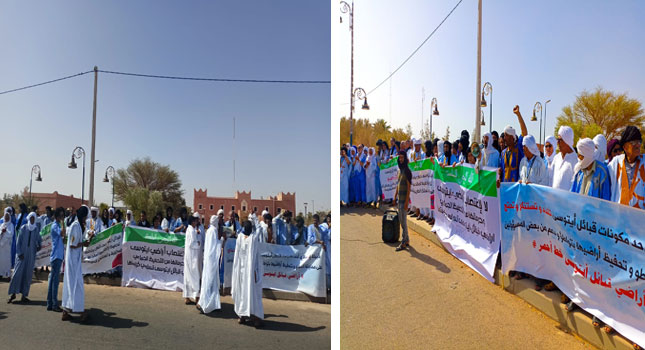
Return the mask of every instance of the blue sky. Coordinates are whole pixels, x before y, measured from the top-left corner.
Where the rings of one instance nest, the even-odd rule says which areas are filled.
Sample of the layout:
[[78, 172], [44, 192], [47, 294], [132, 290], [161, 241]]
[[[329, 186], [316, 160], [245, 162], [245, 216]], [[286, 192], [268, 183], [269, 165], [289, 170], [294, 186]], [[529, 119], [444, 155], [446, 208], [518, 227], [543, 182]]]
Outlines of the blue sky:
[[[0, 6], [0, 28], [3, 53], [0, 57], [0, 90], [6, 90], [89, 70], [98, 65], [99, 69], [153, 74], [226, 78], [295, 80], [330, 80], [330, 16], [328, 4], [318, 1], [278, 1], [182, 2], [164, 1], [108, 2], [69, 1], [60, 3], [42, 2], [37, 7], [21, 2], [3, 2]], [[330, 85], [295, 85], [216, 83], [149, 79], [99, 74], [98, 89], [95, 200], [110, 203], [111, 186], [100, 182], [107, 166], [126, 167], [131, 160], [147, 156], [178, 171], [188, 205], [193, 205], [193, 188], [207, 188], [210, 195], [230, 196], [234, 195], [232, 163], [236, 156], [236, 188], [252, 191], [254, 197], [273, 195], [281, 191], [296, 191], [298, 211], [304, 210], [302, 203], [315, 201], [316, 209], [330, 209]], [[1, 167], [0, 193], [16, 193], [29, 184], [29, 172], [33, 164], [41, 165], [44, 182], [33, 185], [33, 192], [58, 192], [81, 196], [81, 169], [71, 170], [66, 167], [75, 146], [80, 145], [87, 150], [86, 199], [89, 192], [89, 168], [93, 91], [93, 73], [58, 83], [0, 96], [0, 118], [4, 148], [8, 152]], [[235, 150], [232, 145], [233, 117], [237, 125]]]
[[[499, 130], [509, 123], [519, 130], [519, 124], [512, 112], [513, 105], [519, 105], [531, 134], [539, 134], [539, 123], [529, 121], [535, 102], [552, 99], [547, 108], [546, 131], [553, 133], [556, 118], [564, 106], [572, 103], [583, 89], [592, 90], [599, 86], [620, 93], [625, 92], [645, 103], [645, 22], [641, 21], [645, 10], [645, 1], [562, 1], [546, 0], [537, 2], [521, 1], [484, 1], [482, 28], [482, 85], [489, 80], [493, 86], [493, 128]], [[437, 97], [440, 114], [433, 122], [433, 129], [441, 138], [450, 124], [451, 139], [456, 139], [463, 128], [471, 133], [475, 125], [476, 101], [477, 0], [464, 0], [438, 31], [394, 77], [391, 83], [386, 83], [369, 96], [370, 111], [356, 109], [355, 118], [382, 118], [401, 129], [410, 123], [417, 138], [421, 128], [421, 90], [425, 87], [426, 98], [424, 121], [429, 117], [431, 97]], [[417, 0], [394, 2], [355, 0], [355, 27], [354, 86], [370, 91], [402, 62], [440, 22], [458, 1], [425, 1]], [[347, 17], [340, 24], [337, 17], [341, 14], [337, 5], [332, 10], [332, 92], [332, 113], [336, 119], [349, 114], [349, 82], [350, 36]], [[490, 111], [486, 108], [484, 113], [488, 125]], [[487, 124], [481, 133], [489, 131]]]

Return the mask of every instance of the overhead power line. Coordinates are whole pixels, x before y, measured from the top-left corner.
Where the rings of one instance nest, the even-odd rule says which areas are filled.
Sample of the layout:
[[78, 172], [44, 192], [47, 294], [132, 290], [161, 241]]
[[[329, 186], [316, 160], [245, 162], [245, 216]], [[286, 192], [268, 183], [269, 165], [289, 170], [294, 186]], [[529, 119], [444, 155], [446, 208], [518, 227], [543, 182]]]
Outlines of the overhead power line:
[[[218, 78], [190, 77], [155, 75], [123, 72], [102, 70], [98, 70], [98, 72], [110, 74], [139, 77], [164, 79], [183, 80], [201, 81], [220, 82], [258, 83], [298, 84], [330, 84], [330, 81], [318, 80], [274, 80], [252, 79], [240, 79]], [[95, 71], [91, 70], [80, 73], [36, 84], [13, 89], [0, 92], [0, 95], [11, 93], [48, 84], [57, 82], [68, 79], [78, 77]]]
[[446, 16], [438, 25], [409, 56], [389, 75], [380, 83], [374, 88], [370, 90], [367, 94], [368, 95], [372, 93], [386, 82], [404, 66], [420, 49], [435, 33], [450, 16], [455, 10], [462, 2], [464, 0], [460, 0], [452, 9]]
[[331, 81], [315, 80], [273, 80], [251, 79], [240, 79], [218, 78], [187, 77], [175, 76], [156, 75], [136, 73], [121, 72], [113, 71], [99, 70], [99, 72], [111, 74], [131, 76], [140, 77], [165, 79], [184, 80], [202, 81], [221, 82], [229, 82], [252, 83], [274, 83], [297, 84], [329, 84]]
[[48, 81], [36, 84], [23, 87], [4, 91], [0, 92], [0, 95], [18, 91], [36, 87], [56, 82], [80, 76], [90, 73], [94, 72], [92, 71], [88, 71], [84, 72], [68, 76]]

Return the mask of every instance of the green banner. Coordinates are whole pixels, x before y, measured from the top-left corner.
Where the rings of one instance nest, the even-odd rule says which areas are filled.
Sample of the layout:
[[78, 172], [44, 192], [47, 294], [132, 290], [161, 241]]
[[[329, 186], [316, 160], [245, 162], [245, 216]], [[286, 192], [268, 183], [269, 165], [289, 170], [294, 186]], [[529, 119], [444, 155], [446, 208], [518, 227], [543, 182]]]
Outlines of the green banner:
[[397, 166], [397, 161], [398, 157], [395, 157], [388, 162], [384, 164], [381, 164], [380, 167], [381, 170], [387, 169], [392, 167]]
[[433, 169], [433, 166], [430, 158], [426, 158], [428, 159], [425, 159], [414, 162], [409, 163], [409, 167], [411, 171], [419, 171]]
[[125, 230], [124, 243], [133, 241], [144, 242], [155, 244], [163, 244], [172, 245], [183, 248], [185, 245], [185, 235], [181, 234], [168, 233], [161, 231], [151, 229], [135, 227], [131, 227], [127, 226]]
[[489, 197], [497, 198], [497, 189], [496, 185], [497, 175], [496, 171], [480, 170], [478, 174], [474, 168], [459, 165], [455, 167], [441, 167], [435, 161], [434, 168], [434, 177], [444, 182], [456, 183], [469, 190], [477, 192]]
[[97, 234], [92, 240], [90, 244], [90, 245], [94, 245], [103, 240], [108, 238], [114, 234], [121, 233], [123, 229], [123, 224], [119, 223]]
[[41, 237], [43, 237], [50, 234], [51, 232], [51, 228], [53, 223], [50, 223], [45, 226], [45, 227], [41, 229], [40, 234]]

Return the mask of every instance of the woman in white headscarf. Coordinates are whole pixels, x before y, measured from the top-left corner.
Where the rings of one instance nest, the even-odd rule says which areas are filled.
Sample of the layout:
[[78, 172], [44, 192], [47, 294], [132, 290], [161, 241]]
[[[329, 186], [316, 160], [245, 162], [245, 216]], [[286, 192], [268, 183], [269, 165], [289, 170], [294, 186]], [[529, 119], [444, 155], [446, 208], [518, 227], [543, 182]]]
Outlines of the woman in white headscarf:
[[606, 163], [605, 159], [607, 154], [607, 140], [604, 135], [600, 134], [598, 134], [593, 138], [593, 142], [595, 146], [595, 151], [594, 155], [595, 159], [601, 162]]
[[370, 147], [368, 151], [368, 156], [367, 161], [365, 165], [366, 173], [366, 202], [369, 206], [373, 204], [377, 201], [376, 194], [376, 179], [377, 163], [375, 151], [373, 147]]
[[14, 225], [12, 222], [9, 208], [5, 208], [2, 222], [0, 225], [0, 277], [8, 278], [11, 274], [11, 248], [14, 235]]
[[553, 176], [554, 170], [553, 166], [553, 162], [556, 156], [556, 152], [557, 142], [556, 138], [551, 135], [546, 138], [544, 146], [544, 158], [545, 164], [548, 170], [548, 186], [552, 186]]

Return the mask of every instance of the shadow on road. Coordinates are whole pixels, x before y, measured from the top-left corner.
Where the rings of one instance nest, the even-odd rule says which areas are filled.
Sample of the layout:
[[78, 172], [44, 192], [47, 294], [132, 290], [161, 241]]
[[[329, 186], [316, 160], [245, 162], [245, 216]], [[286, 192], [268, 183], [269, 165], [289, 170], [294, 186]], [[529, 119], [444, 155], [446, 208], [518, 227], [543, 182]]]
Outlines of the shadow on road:
[[446, 266], [446, 265], [439, 261], [434, 259], [428, 255], [418, 252], [413, 246], [409, 246], [408, 251], [412, 257], [417, 259], [427, 264], [434, 266], [438, 270], [444, 273], [449, 273], [451, 272], [450, 268]]
[[238, 317], [235, 313], [233, 304], [223, 303], [222, 302], [220, 311], [214, 311], [205, 315], [212, 318], [227, 319], [238, 319]]
[[30, 301], [28, 302], [24, 302], [20, 301], [20, 295], [17, 295], [17, 299], [12, 302], [12, 304], [16, 305], [33, 306], [47, 306], [47, 302], [44, 300], [36, 300], [30, 299]]
[[[303, 325], [287, 322], [283, 322], [270, 320], [266, 320], [266, 317], [265, 317], [263, 330], [279, 331], [292, 332], [313, 332], [321, 330], [327, 328], [324, 326], [314, 327], [310, 327]], [[275, 316], [277, 317], [283, 317], [282, 316]]]
[[0, 320], [7, 318], [7, 312], [4, 312], [0, 311]]
[[[116, 313], [112, 312], [106, 312], [100, 309], [92, 308], [88, 310], [89, 316], [89, 320], [87, 324], [89, 326], [99, 326], [117, 329], [137, 327], [144, 327], [150, 325], [146, 322], [140, 322], [125, 318], [115, 317]], [[80, 317], [74, 317], [71, 321], [75, 323], [80, 323]]]

